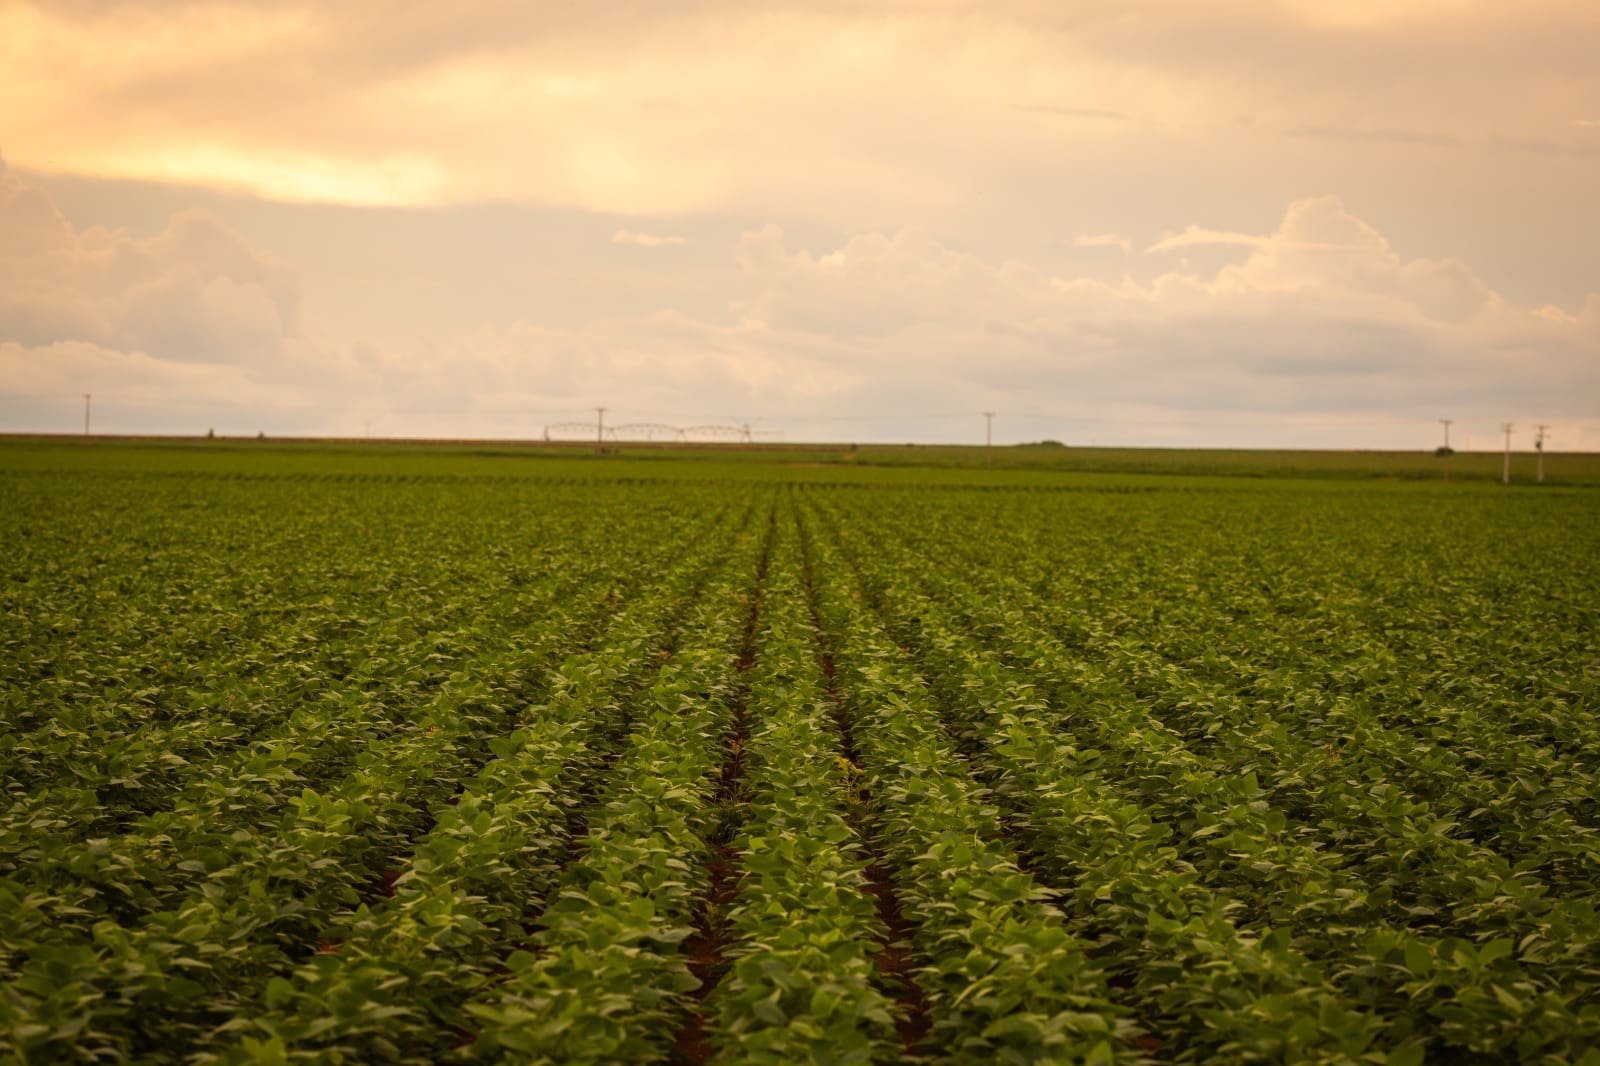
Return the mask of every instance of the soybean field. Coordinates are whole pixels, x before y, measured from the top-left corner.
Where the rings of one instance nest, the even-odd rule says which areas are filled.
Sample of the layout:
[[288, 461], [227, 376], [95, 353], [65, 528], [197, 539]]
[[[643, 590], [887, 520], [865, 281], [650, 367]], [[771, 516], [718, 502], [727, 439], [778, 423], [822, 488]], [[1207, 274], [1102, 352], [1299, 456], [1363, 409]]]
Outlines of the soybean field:
[[896, 467], [882, 472], [786, 462], [10, 443], [0, 446], [0, 780], [0, 1061], [15, 1063], [1071, 1063], [1600, 1063], [1600, 488]]

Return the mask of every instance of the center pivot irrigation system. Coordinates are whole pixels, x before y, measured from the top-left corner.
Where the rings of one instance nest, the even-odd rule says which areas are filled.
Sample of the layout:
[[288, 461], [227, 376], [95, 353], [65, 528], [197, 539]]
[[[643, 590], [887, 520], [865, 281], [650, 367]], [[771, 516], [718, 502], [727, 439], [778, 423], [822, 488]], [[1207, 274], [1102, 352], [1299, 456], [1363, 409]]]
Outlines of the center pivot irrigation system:
[[682, 427], [659, 423], [639, 422], [608, 426], [597, 422], [562, 422], [544, 425], [543, 438], [550, 441], [569, 440], [620, 441], [652, 442], [659, 441], [694, 442], [738, 441], [751, 444], [756, 438], [781, 438], [781, 431], [753, 429], [749, 424], [707, 424]]

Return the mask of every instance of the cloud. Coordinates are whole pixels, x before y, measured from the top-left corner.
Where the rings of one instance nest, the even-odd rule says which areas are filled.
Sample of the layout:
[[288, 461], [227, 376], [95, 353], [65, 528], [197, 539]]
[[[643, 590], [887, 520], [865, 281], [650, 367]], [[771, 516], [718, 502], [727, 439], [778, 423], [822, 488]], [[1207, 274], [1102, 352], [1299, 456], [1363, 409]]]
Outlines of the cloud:
[[280, 418], [311, 403], [324, 383], [317, 369], [326, 354], [301, 334], [299, 279], [293, 268], [249, 245], [242, 237], [205, 212], [187, 211], [173, 216], [159, 233], [143, 239], [100, 227], [77, 229], [66, 220], [49, 196], [0, 166], [0, 373], [7, 414], [82, 392], [94, 392], [101, 407], [146, 412], [156, 421], [175, 419], [186, 429], [220, 412]]
[[1078, 235], [1074, 240], [1074, 246], [1086, 248], [1098, 248], [1107, 247], [1120, 249], [1125, 255], [1131, 253], [1132, 245], [1130, 240], [1118, 234], [1113, 233], [1091, 234]]
[[1294, 202], [1288, 209], [1278, 230], [1274, 234], [1262, 235], [1208, 229], [1192, 224], [1179, 233], [1167, 235], [1145, 250], [1147, 254], [1169, 252], [1192, 247], [1223, 246], [1241, 247], [1278, 253], [1293, 250], [1312, 252], [1386, 252], [1388, 247], [1387, 241], [1371, 226], [1347, 212], [1339, 198], [1330, 196]]
[[80, 231], [69, 224], [46, 194], [8, 173], [0, 163], [0, 339], [29, 345], [80, 342], [117, 350], [146, 352], [158, 359], [197, 362], [271, 362], [298, 330], [299, 282], [293, 270], [250, 246], [206, 212], [181, 212], [156, 236], [138, 240], [120, 231], [92, 228]]
[[755, 295], [746, 305], [746, 315], [780, 329], [846, 336], [890, 333], [912, 322], [927, 327], [970, 323], [976, 307], [999, 307], [1047, 290], [1047, 276], [1022, 263], [992, 264], [972, 255], [947, 248], [926, 231], [908, 227], [893, 233], [870, 232], [856, 235], [831, 252], [818, 256], [787, 248], [783, 231], [773, 224], [742, 236], [737, 257], [747, 282], [754, 285]]
[[1256, 235], [1205, 229], [1192, 224], [1179, 233], [1166, 235], [1159, 241], [1145, 249], [1146, 254], [1169, 252], [1191, 247], [1208, 246], [1223, 246], [1260, 247], [1266, 239]]
[[244, 367], [220, 362], [200, 363], [157, 358], [145, 352], [127, 352], [81, 341], [59, 341], [31, 346], [0, 339], [0, 380], [6, 381], [5, 398], [76, 399], [83, 391], [93, 392], [102, 408], [158, 412], [170, 427], [176, 425], [197, 433], [195, 419], [222, 412], [243, 416], [254, 412], [276, 420], [292, 409], [296, 396], [305, 399], [303, 391], [270, 386], [254, 379]]
[[[152, 238], [71, 226], [43, 193], [12, 176], [0, 176], [0, 411], [8, 429], [73, 428], [82, 392], [95, 393], [96, 425], [108, 430], [321, 433], [536, 437], [545, 423], [583, 419], [599, 404], [620, 422], [757, 422], [795, 439], [965, 439], [961, 411], [1048, 412], [1032, 434], [1081, 441], [1090, 425], [1102, 443], [1389, 445], [1408, 443], [1443, 411], [1465, 424], [1523, 418], [1600, 433], [1600, 293], [1573, 309], [1522, 306], [1494, 291], [1460, 260], [1407, 256], [1336, 197], [1296, 200], [1265, 234], [1187, 228], [1170, 241], [1227, 239], [1244, 257], [1213, 271], [1173, 270], [1143, 282], [1056, 275], [1024, 260], [992, 258], [953, 247], [921, 228], [861, 232], [811, 251], [775, 224], [743, 233], [727, 270], [709, 277], [735, 309], [725, 318], [670, 309], [570, 322], [497, 321], [395, 344], [336, 344], [298, 321], [296, 274], [206, 215], [179, 214]], [[1102, 233], [1091, 247], [1122, 239]]]
[[1329, 196], [1299, 201], [1289, 206], [1276, 232], [1260, 239], [1246, 262], [1222, 268], [1210, 286], [1214, 294], [1299, 294], [1312, 299], [1336, 293], [1351, 311], [1363, 311], [1381, 300], [1389, 315], [1419, 315], [1434, 322], [1465, 322], [1504, 303], [1466, 265], [1457, 260], [1401, 259], [1381, 233], [1348, 211], [1338, 198]]
[[658, 218], [704, 210], [786, 218], [799, 209], [856, 222], [983, 202], [1008, 175], [1048, 181], [1064, 157], [1099, 158], [1140, 173], [1220, 151], [1215, 137], [1249, 115], [1258, 140], [1294, 128], [1309, 136], [1481, 146], [1496, 134], [1515, 151], [1532, 115], [1600, 94], [1596, 22], [1584, 0], [1537, 4], [1537, 11], [1457, 3], [1327, 5], [1294, 0], [1246, 0], [1231, 4], [1045, 5], [1016, 0], [971, 5], [873, 0], [858, 4], [740, 5], [718, 0], [644, 6], [612, 0], [580, 5], [414, 4], [402, 13], [371, 0], [329, 5], [308, 0], [84, 3], [24, 0], [0, 6], [0, 67], [8, 76], [0, 117], [16, 165], [38, 171], [199, 184], [284, 200], [403, 206], [510, 200]]
[[661, 235], [624, 229], [619, 229], [612, 234], [611, 242], [615, 244], [654, 247], [682, 245], [686, 243], [686, 239], [682, 236], [670, 235]]
[[[896, 382], [919, 380], [921, 387], [973, 404], [1038, 402], [1155, 405], [1170, 411], [1336, 412], [1366, 416], [1449, 403], [1461, 411], [1535, 407], [1593, 420], [1600, 394], [1600, 297], [1592, 297], [1579, 314], [1515, 306], [1491, 290], [1459, 260], [1405, 257], [1334, 197], [1291, 203], [1271, 234], [1231, 234], [1192, 228], [1200, 241], [1222, 240], [1249, 249], [1249, 256], [1210, 275], [1169, 272], [1147, 285], [1050, 276], [1021, 263], [995, 263], [948, 248], [919, 231], [860, 235], [821, 256], [791, 249], [775, 226], [745, 236], [740, 261], [758, 290], [747, 306], [752, 319], [774, 330], [829, 338], [853, 350], [872, 383], [863, 388], [892, 396]], [[1525, 358], [1540, 366], [1530, 377]]]

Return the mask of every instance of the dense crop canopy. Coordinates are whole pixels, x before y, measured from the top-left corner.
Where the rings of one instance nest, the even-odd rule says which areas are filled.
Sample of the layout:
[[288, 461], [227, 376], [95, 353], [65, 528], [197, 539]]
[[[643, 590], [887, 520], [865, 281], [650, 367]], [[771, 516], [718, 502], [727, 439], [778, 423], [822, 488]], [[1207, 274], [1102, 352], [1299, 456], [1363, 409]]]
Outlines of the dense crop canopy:
[[750, 476], [614, 477], [603, 462], [442, 470], [403, 456], [353, 474], [127, 452], [102, 469], [78, 455], [53, 474], [0, 465], [0, 605], [0, 1060], [14, 1062], [1290, 1062], [1600, 1062], [1600, 502], [1592, 491], [1038, 479], [997, 488]]

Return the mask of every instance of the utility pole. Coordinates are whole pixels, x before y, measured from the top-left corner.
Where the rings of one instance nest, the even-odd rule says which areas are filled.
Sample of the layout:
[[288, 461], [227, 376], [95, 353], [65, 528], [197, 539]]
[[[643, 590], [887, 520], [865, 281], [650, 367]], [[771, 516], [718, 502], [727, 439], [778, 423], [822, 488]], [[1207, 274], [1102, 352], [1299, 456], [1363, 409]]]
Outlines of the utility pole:
[[607, 409], [604, 407], [596, 407], [597, 417], [596, 455], [603, 455], [603, 436], [604, 432], [603, 415]]
[[1547, 424], [1538, 424], [1535, 443], [1537, 455], [1537, 483], [1543, 483], [1544, 479], [1543, 460], [1545, 431], [1549, 428]]
[[91, 397], [91, 393], [84, 393], [84, 437], [90, 436], [90, 417]]
[[995, 412], [990, 411], [982, 412], [986, 420], [985, 466], [990, 467], [992, 458], [992, 422]]
[[1453, 421], [1452, 419], [1438, 419], [1444, 428], [1444, 438], [1443, 449], [1441, 453], [1444, 463], [1444, 481], [1449, 482], [1449, 463], [1452, 452], [1450, 445], [1450, 427]]
[[1514, 425], [1510, 423], [1503, 423], [1502, 428], [1505, 435], [1505, 443], [1503, 465], [1503, 484], [1510, 484], [1510, 440]]

